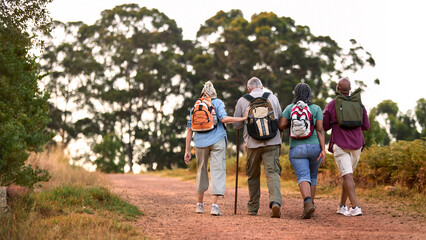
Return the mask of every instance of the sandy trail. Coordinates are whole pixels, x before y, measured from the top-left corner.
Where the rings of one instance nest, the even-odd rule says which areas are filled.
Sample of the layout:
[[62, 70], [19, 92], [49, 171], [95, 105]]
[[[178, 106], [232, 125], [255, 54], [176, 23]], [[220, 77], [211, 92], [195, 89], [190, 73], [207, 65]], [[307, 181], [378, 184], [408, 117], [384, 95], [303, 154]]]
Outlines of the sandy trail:
[[307, 220], [300, 219], [302, 208], [302, 202], [300, 198], [283, 196], [282, 218], [278, 219], [270, 218], [270, 212], [267, 198], [268, 194], [266, 190], [262, 191], [261, 200], [261, 207], [257, 216], [251, 216], [247, 214], [248, 189], [244, 188], [238, 188], [238, 206], [237, 215], [234, 215], [234, 189], [226, 188], [226, 197], [218, 201], [224, 216], [217, 217], [210, 215], [211, 202], [209, 196], [205, 197], [206, 209], [204, 214], [195, 214], [195, 183], [181, 181], [176, 179], [147, 175], [123, 175], [110, 175], [113, 191], [142, 210], [144, 214], [135, 224], [149, 239], [338, 239], [350, 237], [352, 239], [426, 239], [426, 226], [424, 218], [407, 216], [400, 212], [384, 205], [364, 203], [361, 199], [362, 204], [363, 216], [357, 217], [346, 217], [335, 213], [337, 200], [333, 199], [317, 199], [315, 203], [316, 207], [315, 217]]

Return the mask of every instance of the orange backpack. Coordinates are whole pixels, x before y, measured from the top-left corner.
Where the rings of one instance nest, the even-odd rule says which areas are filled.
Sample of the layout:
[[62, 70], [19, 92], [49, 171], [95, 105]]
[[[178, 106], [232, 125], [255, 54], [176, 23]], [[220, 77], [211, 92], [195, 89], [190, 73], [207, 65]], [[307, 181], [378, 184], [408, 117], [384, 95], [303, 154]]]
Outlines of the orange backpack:
[[191, 127], [192, 131], [197, 132], [206, 132], [211, 130], [215, 128], [217, 124], [217, 119], [214, 107], [212, 103], [212, 99], [207, 95], [206, 94], [202, 94], [198, 99], [194, 105], [194, 107], [191, 114], [192, 114], [191, 121]]

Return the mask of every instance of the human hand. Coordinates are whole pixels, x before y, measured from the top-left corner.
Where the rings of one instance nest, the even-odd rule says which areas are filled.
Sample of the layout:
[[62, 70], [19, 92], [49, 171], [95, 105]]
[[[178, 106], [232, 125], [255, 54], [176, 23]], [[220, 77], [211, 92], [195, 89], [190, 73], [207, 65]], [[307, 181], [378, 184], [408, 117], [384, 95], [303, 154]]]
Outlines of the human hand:
[[317, 161], [321, 161], [320, 165], [323, 166], [325, 165], [325, 160], [326, 156], [325, 151], [321, 151], [321, 152], [317, 160]]
[[184, 160], [186, 164], [189, 164], [189, 161], [191, 160], [191, 156], [192, 157], [190, 152], [186, 151], [185, 150]]

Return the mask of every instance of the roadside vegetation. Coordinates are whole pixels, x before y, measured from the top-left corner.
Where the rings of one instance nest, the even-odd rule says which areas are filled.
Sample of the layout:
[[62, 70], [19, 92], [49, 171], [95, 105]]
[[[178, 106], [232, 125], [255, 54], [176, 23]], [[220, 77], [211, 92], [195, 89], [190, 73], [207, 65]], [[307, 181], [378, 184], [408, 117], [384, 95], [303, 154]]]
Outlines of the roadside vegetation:
[[[419, 139], [412, 141], [399, 141], [392, 143], [388, 146], [380, 146], [374, 145], [363, 151], [360, 161], [354, 174], [354, 178], [357, 186], [357, 196], [366, 201], [373, 203], [382, 203], [386, 204], [387, 208], [393, 208], [399, 210], [401, 214], [408, 214], [419, 217], [424, 217], [426, 209], [424, 202], [426, 202], [426, 139]], [[327, 154], [325, 167], [320, 167], [318, 178], [317, 198], [332, 198], [339, 199], [341, 190], [341, 178], [332, 154]], [[298, 188], [295, 174], [288, 159], [289, 146], [283, 146], [280, 161], [282, 168], [282, 193], [284, 197], [299, 197], [300, 193]], [[155, 173], [163, 176], [176, 177], [180, 178], [184, 180], [195, 181], [197, 163], [194, 156], [187, 169], [181, 169], [160, 171]], [[236, 157], [227, 157], [227, 187], [235, 187]], [[238, 188], [247, 188], [247, 178], [245, 174], [246, 162], [246, 156], [239, 157], [239, 171]], [[266, 188], [266, 178], [262, 169], [261, 187]]]
[[34, 191], [24, 194], [17, 194], [8, 200], [8, 212], [0, 217], [0, 239], [131, 239], [138, 239], [145, 238], [134, 227], [131, 223], [143, 214], [137, 207], [126, 202], [110, 192], [107, 187], [108, 179], [102, 174], [95, 172], [88, 172], [81, 167], [69, 165], [69, 160], [60, 148], [53, 150], [31, 155], [27, 163], [48, 170], [51, 176], [51, 180], [35, 187]]

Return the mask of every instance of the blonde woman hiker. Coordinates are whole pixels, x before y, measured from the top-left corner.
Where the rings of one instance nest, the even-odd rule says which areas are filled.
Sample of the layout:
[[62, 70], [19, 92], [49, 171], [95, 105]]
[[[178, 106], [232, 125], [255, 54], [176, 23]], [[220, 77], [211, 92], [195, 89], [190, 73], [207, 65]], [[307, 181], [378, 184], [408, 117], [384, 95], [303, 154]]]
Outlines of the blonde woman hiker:
[[[223, 215], [218, 204], [218, 198], [225, 195], [226, 179], [226, 162], [225, 157], [227, 141], [227, 135], [224, 123], [231, 123], [242, 122], [247, 119], [247, 110], [245, 115], [241, 117], [233, 117], [227, 116], [224, 103], [218, 98], [215, 88], [211, 82], [207, 81], [202, 90], [200, 98], [196, 103], [190, 112], [190, 119], [187, 124], [186, 146], [184, 160], [188, 165], [192, 157], [190, 149], [192, 138], [195, 146], [195, 155], [198, 167], [196, 179], [197, 202], [196, 207], [196, 213], [203, 214], [205, 209], [204, 198], [204, 193], [209, 189], [208, 166], [208, 161], [210, 158], [210, 176], [211, 184], [210, 191], [212, 198], [211, 215], [219, 216]], [[208, 124], [213, 116], [214, 125]]]

